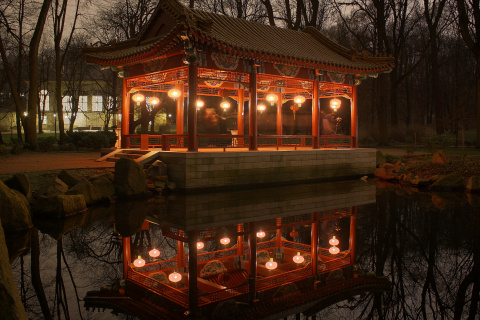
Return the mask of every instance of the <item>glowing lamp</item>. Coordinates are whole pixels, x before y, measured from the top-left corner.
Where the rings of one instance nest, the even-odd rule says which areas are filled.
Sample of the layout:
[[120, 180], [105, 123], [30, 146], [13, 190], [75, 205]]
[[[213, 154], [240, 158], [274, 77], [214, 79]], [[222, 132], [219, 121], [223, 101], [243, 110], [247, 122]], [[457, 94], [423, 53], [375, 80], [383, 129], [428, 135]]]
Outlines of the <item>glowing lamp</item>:
[[273, 261], [273, 258], [270, 258], [270, 262], [269, 260], [265, 265], [266, 268], [270, 270], [276, 269], [278, 264], [276, 263], [278, 262]]
[[230, 242], [230, 238], [226, 237], [224, 237], [220, 239], [220, 243], [224, 245], [228, 245]]
[[300, 107], [302, 106], [300, 105], [306, 101], [304, 100], [306, 100], [304, 96], [298, 95], [300, 96], [295, 96], [294, 99], [294, 103], [295, 103]]
[[297, 252], [297, 256], [296, 254], [293, 258], [293, 261], [298, 264], [303, 263], [304, 261], [304, 257], [300, 255], [300, 252]]
[[160, 103], [160, 99], [157, 97], [150, 97], [148, 100], [149, 104], [153, 105], [154, 106], [158, 105]]
[[266, 106], [263, 104], [258, 104], [257, 107], [257, 111], [258, 109], [261, 113], [262, 112], [266, 110]]
[[263, 231], [261, 230], [257, 232], [256, 235], [258, 238], [264, 238], [266, 235], [267, 234]]
[[175, 100], [181, 96], [181, 91], [178, 89], [170, 89], [168, 92], [168, 96], [173, 99]]
[[140, 257], [142, 256], [138, 256], [138, 258], [134, 260], [133, 264], [134, 264], [135, 267], [143, 267], [145, 264], [145, 260]]
[[335, 112], [340, 108], [341, 104], [341, 100], [340, 100], [336, 98], [335, 98], [330, 101], [330, 107], [333, 111], [334, 112]]
[[197, 110], [201, 109], [204, 105], [204, 101], [201, 100], [197, 100], [196, 104]]
[[329, 244], [332, 246], [338, 246], [339, 242], [339, 240], [334, 236], [329, 240]]
[[329, 253], [333, 255], [335, 255], [339, 253], [340, 251], [340, 249], [338, 247], [334, 246], [333, 246], [329, 248]]
[[227, 101], [222, 101], [222, 103], [220, 105], [221, 108], [225, 111], [230, 108], [230, 103]]
[[160, 256], [160, 251], [158, 249], [154, 248], [153, 249], [149, 251], [149, 253], [150, 257], [155, 258], [156, 258]]
[[170, 281], [175, 283], [180, 281], [182, 279], [182, 275], [179, 273], [175, 271], [174, 272], [170, 274], [168, 278], [169, 278]]
[[200, 250], [204, 248], [204, 242], [200, 241], [198, 241], [196, 247], [197, 245], [197, 250]]
[[132, 96], [133, 101], [136, 102], [137, 106], [142, 102], [143, 102], [145, 98], [144, 95], [140, 94], [141, 93], [137, 93]]
[[278, 100], [278, 96], [275, 94], [271, 93], [266, 96], [266, 100], [271, 103], [272, 106], [275, 102], [279, 101]]

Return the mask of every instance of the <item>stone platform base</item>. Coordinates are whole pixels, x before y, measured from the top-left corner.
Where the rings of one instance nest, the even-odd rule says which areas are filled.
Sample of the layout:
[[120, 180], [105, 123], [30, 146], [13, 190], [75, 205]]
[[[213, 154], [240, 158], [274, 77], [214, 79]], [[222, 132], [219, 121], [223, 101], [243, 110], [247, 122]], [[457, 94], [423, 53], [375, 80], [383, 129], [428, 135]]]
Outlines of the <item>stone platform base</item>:
[[275, 151], [203, 152], [183, 152], [167, 151], [159, 153], [158, 159], [167, 164], [169, 179], [177, 184], [178, 189], [199, 191], [211, 189], [236, 188], [254, 186], [281, 185], [280, 184], [340, 180], [360, 177], [374, 173], [376, 162], [376, 149], [307, 149], [309, 150]]

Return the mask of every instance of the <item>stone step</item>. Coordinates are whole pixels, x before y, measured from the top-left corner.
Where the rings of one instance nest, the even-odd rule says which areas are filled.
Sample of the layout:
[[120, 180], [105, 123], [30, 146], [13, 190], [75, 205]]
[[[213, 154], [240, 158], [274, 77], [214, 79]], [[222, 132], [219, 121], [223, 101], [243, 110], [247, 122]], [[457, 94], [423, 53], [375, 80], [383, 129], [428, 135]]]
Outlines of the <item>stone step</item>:
[[111, 162], [118, 162], [116, 161], [120, 160], [120, 158], [114, 157], [109, 157], [104, 161]]
[[142, 154], [137, 154], [123, 153], [119, 153], [115, 155], [118, 158], [128, 158], [134, 160], [139, 158], [144, 155]]

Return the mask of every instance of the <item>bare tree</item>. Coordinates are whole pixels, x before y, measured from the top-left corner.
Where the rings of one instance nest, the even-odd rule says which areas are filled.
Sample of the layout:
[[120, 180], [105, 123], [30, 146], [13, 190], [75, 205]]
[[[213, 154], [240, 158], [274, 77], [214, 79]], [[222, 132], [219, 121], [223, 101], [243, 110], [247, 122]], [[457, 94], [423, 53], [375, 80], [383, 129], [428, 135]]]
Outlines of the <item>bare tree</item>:
[[480, 148], [480, 1], [476, 0], [471, 1], [463, 0], [456, 0], [459, 20], [459, 25], [462, 37], [465, 43], [474, 55], [476, 60], [476, 67], [475, 71], [476, 79], [476, 114], [477, 140], [476, 144], [477, 148]]

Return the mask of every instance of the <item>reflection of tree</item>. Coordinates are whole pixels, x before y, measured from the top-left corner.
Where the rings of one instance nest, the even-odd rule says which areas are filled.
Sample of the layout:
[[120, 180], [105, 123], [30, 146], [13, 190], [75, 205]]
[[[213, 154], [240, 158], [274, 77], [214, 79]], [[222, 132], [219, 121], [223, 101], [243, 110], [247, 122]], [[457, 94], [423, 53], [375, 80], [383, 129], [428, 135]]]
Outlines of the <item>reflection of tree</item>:
[[473, 257], [471, 257], [473, 264], [469, 273], [464, 277], [459, 286], [455, 300], [454, 313], [454, 319], [462, 319], [464, 309], [467, 305], [467, 296], [470, 289], [470, 307], [468, 311], [468, 319], [474, 319], [478, 317], [478, 309], [480, 294], [480, 221], [480, 212], [477, 207], [475, 211], [474, 222], [473, 253]]
[[348, 315], [352, 318], [361, 319], [478, 319], [479, 292], [480, 290], [478, 252], [480, 245], [480, 219], [472, 219], [477, 215], [462, 197], [453, 197], [451, 193], [447, 195], [454, 201], [453, 205], [445, 199], [446, 206], [439, 208], [434, 205], [429, 194], [414, 193], [406, 194], [398, 190], [378, 189], [376, 204], [360, 207], [357, 222], [356, 262], [360, 269], [368, 271], [373, 270], [378, 275], [386, 275], [393, 284], [392, 291], [382, 295], [376, 293], [364, 295], [322, 311], [326, 314]]
[[40, 304], [45, 319], [53, 319], [48, 305], [40, 274], [40, 251], [38, 231], [37, 229], [32, 230], [31, 245], [31, 264], [32, 284], [34, 288]]

